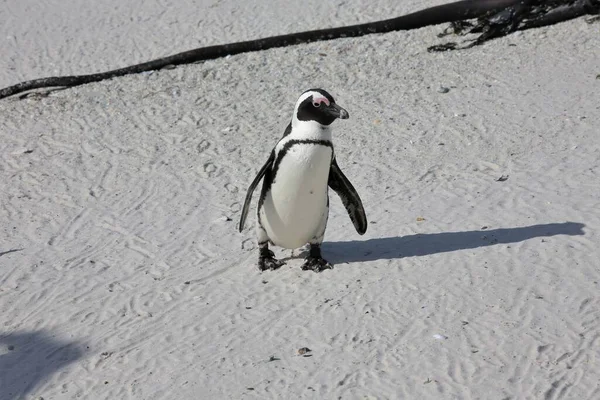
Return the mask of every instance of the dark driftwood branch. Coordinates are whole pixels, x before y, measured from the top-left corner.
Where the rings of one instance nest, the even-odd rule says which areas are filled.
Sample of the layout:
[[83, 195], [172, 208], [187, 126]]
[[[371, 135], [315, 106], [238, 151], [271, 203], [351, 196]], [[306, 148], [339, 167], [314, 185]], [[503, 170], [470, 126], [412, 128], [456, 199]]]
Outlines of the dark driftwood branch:
[[344, 27], [310, 31], [276, 36], [267, 38], [199, 48], [143, 63], [106, 72], [86, 75], [44, 78], [28, 81], [0, 90], [0, 99], [6, 97], [32, 89], [48, 87], [69, 87], [125, 75], [164, 68], [165, 66], [189, 63], [243, 53], [318, 41], [347, 37], [355, 37], [373, 33], [381, 33], [399, 30], [408, 30], [430, 25], [448, 22], [456, 20], [475, 18], [491, 10], [504, 8], [520, 0], [489, 0], [479, 1], [467, 0], [427, 9], [393, 19]]
[[[489, 39], [510, 33], [519, 27], [527, 8], [537, 10], [545, 3], [561, 3], [556, 0], [547, 2], [526, 0], [465, 0], [430, 8], [396, 18], [363, 24], [275, 36], [267, 38], [199, 48], [143, 63], [106, 72], [86, 75], [43, 78], [20, 83], [0, 90], [0, 99], [34, 89], [56, 87], [70, 87], [135, 73], [160, 69], [170, 65], [177, 65], [218, 58], [224, 56], [318, 41], [349, 37], [356, 37], [374, 33], [383, 33], [402, 30], [409, 30], [437, 24], [462, 21], [478, 18], [484, 25], [487, 17], [487, 26], [480, 30], [482, 36], [472, 44], [479, 44]], [[562, 0], [569, 5], [582, 4], [580, 10], [570, 14], [568, 19], [589, 13], [590, 9], [598, 11], [598, 0]], [[498, 23], [493, 19], [503, 13], [507, 14], [506, 18]], [[559, 22], [556, 17], [550, 23]]]

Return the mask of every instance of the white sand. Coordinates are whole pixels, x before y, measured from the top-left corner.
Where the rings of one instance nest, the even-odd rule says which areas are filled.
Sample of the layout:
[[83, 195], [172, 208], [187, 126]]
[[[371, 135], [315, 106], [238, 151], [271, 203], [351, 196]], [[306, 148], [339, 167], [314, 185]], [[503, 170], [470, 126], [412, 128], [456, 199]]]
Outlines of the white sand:
[[[600, 79], [599, 27], [580, 20], [513, 35], [471, 50], [438, 54], [427, 53], [441, 27], [276, 49], [92, 84], [23, 100], [0, 100], [0, 399], [267, 399], [600, 399], [600, 184]], [[334, 133], [338, 163], [362, 196], [371, 226], [364, 237], [358, 236], [335, 193], [323, 253], [337, 267], [320, 274], [301, 271], [302, 258], [292, 258], [280, 271], [261, 273], [257, 271], [253, 218], [242, 235], [235, 230], [246, 189], [290, 118], [292, 106], [300, 92], [314, 86], [327, 88], [350, 113], [350, 120], [335, 122]], [[77, 54], [76, 61], [60, 60], [59, 71], [87, 72], [87, 57]], [[138, 55], [121, 54], [123, 61], [165, 54], [150, 38]], [[24, 77], [19, 68], [1, 79], [11, 83]], [[127, 34], [145, 39], [133, 22]], [[301, 347], [313, 349], [308, 358], [296, 354]], [[23, 70], [36, 76], [46, 71], [30, 67]], [[276, 249], [277, 256], [288, 258], [291, 252]], [[101, 70], [119, 59], [105, 59]], [[451, 89], [439, 94], [440, 84]]]
[[446, 0], [370, 0], [367, 5], [363, 0], [344, 0], [330, 1], [308, 0], [301, 1], [285, 0], [112, 0], [92, 1], [70, 0], [3, 0], [0, 7], [0, 88], [22, 81], [49, 76], [95, 73], [143, 62], [199, 47], [260, 38], [267, 36], [367, 22], [400, 16], [427, 7], [446, 3]]

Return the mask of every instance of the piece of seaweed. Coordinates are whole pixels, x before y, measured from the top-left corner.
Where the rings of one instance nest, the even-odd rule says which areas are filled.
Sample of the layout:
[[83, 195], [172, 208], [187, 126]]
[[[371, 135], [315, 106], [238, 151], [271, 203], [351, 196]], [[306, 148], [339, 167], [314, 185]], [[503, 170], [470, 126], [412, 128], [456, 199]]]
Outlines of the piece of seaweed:
[[455, 41], [439, 45], [435, 45], [428, 48], [430, 52], [444, 51], [470, 48], [484, 43], [495, 38], [505, 36], [518, 30], [523, 30], [555, 24], [585, 15], [591, 15], [600, 13], [600, 0], [552, 0], [546, 1], [522, 0], [501, 9], [491, 10], [478, 17], [474, 23], [467, 20], [455, 21], [439, 36], [445, 36], [452, 33], [459, 35], [480, 34], [476, 39], [469, 40], [467, 44], [461, 47]]

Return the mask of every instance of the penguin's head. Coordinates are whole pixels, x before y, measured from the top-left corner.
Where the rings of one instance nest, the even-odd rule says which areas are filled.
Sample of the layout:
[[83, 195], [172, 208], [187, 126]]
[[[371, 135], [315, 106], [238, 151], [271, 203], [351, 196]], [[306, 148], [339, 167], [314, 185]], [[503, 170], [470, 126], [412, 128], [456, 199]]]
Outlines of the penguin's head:
[[294, 115], [292, 122], [294, 126], [298, 121], [308, 122], [313, 121], [323, 126], [328, 126], [337, 118], [345, 119], [349, 118], [348, 112], [336, 104], [334, 98], [326, 91], [322, 89], [311, 89], [306, 91], [301, 95], [296, 103]]

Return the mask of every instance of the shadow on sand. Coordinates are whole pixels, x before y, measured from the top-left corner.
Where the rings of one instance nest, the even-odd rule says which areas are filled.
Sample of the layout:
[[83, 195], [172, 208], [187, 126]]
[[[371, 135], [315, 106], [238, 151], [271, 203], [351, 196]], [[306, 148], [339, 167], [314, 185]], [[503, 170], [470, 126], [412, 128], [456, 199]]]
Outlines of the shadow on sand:
[[47, 332], [41, 331], [34, 332], [17, 332], [6, 335], [0, 335], [0, 399], [7, 400], [26, 398], [36, 387], [40, 383], [44, 381], [67, 365], [81, 358], [83, 354], [84, 345], [74, 342], [66, 342], [57, 339]]
[[364, 241], [323, 242], [323, 249], [326, 259], [333, 263], [340, 263], [402, 258], [428, 255], [468, 249], [472, 249], [500, 244], [505, 244], [521, 242], [533, 238], [560, 235], [584, 235], [583, 229], [585, 225], [581, 223], [567, 222], [561, 223], [543, 224], [523, 227], [498, 229], [411, 235], [407, 236], [371, 239]]

